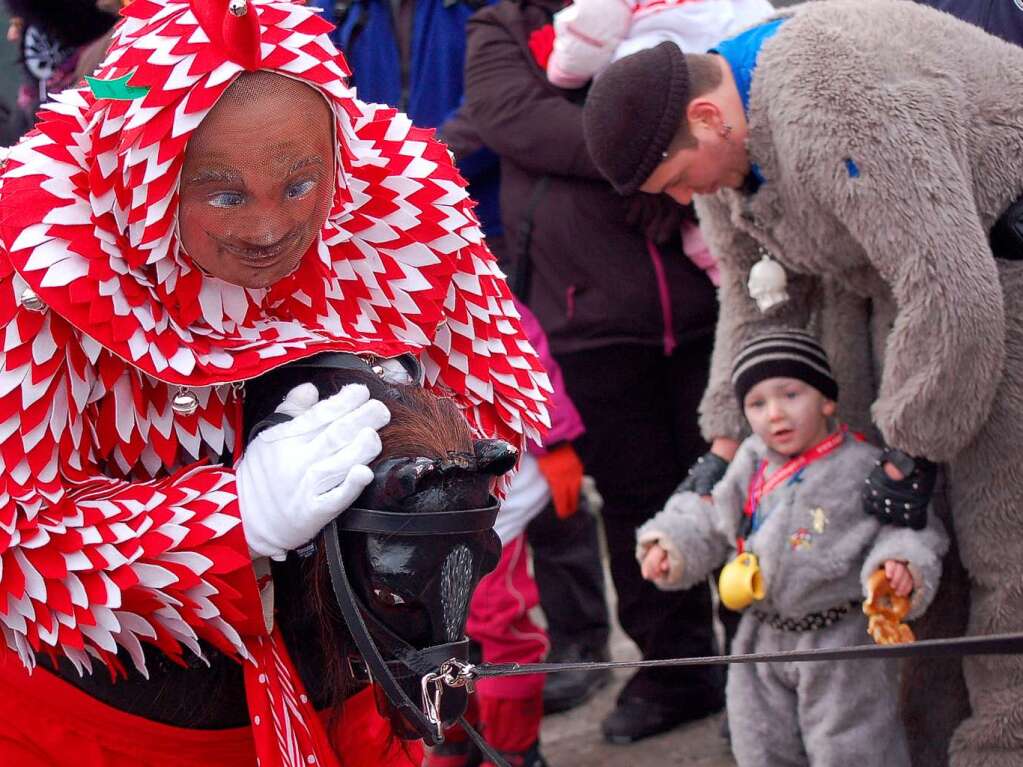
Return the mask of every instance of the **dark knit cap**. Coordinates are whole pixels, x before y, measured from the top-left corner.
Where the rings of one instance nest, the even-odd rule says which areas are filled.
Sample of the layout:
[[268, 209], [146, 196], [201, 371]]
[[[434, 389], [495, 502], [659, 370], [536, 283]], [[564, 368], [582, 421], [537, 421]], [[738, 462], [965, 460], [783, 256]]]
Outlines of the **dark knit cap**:
[[770, 378], [781, 377], [800, 380], [814, 387], [830, 400], [838, 400], [838, 385], [833, 377], [827, 355], [817, 340], [811, 335], [802, 331], [786, 330], [774, 332], [760, 336], [746, 345], [737, 356], [733, 365], [732, 382], [741, 406], [750, 389], [760, 382]]
[[654, 48], [643, 50], [612, 63], [596, 80], [588, 93], [583, 113], [584, 134], [590, 155], [601, 174], [623, 195], [635, 193], [656, 168], [681, 125], [689, 99], [689, 73], [684, 53], [673, 42], [662, 42]]

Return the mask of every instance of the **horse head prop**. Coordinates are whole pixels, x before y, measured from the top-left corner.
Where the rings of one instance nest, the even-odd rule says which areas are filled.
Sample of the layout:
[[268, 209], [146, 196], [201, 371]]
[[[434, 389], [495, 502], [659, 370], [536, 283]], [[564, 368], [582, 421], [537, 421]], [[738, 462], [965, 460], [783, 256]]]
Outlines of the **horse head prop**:
[[[281, 368], [263, 377], [258, 391], [248, 389], [246, 423], [253, 424], [249, 437], [287, 417], [272, 412], [287, 391], [302, 382], [314, 382], [323, 398], [351, 383], [362, 383], [391, 410], [391, 423], [380, 432], [384, 450], [373, 463], [374, 479], [355, 503], [326, 528], [304, 554], [274, 568], [278, 618], [296, 664], [316, 702], [326, 706], [340, 702], [359, 683], [375, 681], [378, 709], [390, 718], [397, 736], [440, 742], [442, 726], [458, 719], [466, 708], [468, 691], [463, 687], [447, 688], [441, 698], [438, 674], [449, 661], [467, 662], [468, 642], [464, 634], [470, 598], [480, 579], [497, 565], [501, 545], [492, 528], [499, 506], [491, 491], [496, 478], [513, 468], [518, 452], [504, 441], [475, 439], [453, 401], [437, 397], [416, 386], [395, 381], [393, 376], [353, 355], [329, 353]], [[415, 362], [407, 357], [408, 381], [419, 378]]]

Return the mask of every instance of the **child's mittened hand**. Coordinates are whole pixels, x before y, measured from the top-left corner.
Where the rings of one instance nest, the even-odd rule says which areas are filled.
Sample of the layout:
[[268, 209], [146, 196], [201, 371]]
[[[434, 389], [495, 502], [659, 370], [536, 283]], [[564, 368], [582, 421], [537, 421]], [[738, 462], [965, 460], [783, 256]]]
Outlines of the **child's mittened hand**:
[[645, 554], [641, 563], [641, 571], [644, 578], [649, 581], [656, 581], [663, 580], [670, 573], [670, 565], [667, 550], [655, 543], [650, 545]]
[[915, 583], [906, 563], [895, 560], [887, 560], [884, 564], [885, 575], [891, 585], [892, 589], [896, 595], [903, 597], [907, 597], [911, 594], [915, 587]]

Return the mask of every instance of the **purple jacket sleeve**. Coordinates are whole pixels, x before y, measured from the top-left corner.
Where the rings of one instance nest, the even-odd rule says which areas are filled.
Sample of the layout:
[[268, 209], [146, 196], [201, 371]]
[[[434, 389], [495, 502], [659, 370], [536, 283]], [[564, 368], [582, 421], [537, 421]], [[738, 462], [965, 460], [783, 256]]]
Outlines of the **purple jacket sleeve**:
[[534, 443], [530, 443], [530, 452], [536, 455], [544, 455], [546, 447], [578, 438], [585, 430], [581, 417], [568, 395], [560, 369], [549, 348], [546, 336], [537, 319], [525, 305], [515, 299], [515, 305], [521, 316], [521, 323], [529, 341], [536, 351], [549, 376], [553, 389], [551, 413], [552, 425], [545, 438], [543, 447], [537, 447]]

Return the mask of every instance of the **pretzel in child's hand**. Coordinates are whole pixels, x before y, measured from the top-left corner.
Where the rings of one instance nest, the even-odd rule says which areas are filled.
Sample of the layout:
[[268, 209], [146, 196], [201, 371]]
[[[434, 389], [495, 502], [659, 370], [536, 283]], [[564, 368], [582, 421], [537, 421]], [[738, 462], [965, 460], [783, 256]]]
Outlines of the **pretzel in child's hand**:
[[863, 612], [869, 617], [868, 632], [878, 645], [906, 643], [915, 641], [915, 637], [910, 627], [902, 622], [910, 608], [910, 597], [896, 595], [883, 569], [879, 569], [868, 580], [868, 595], [863, 605]]

